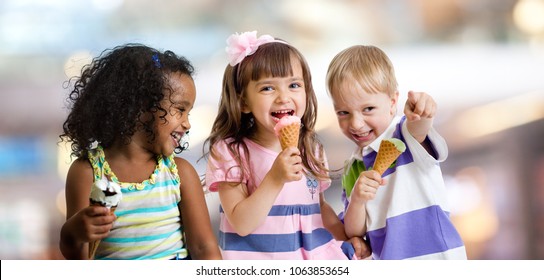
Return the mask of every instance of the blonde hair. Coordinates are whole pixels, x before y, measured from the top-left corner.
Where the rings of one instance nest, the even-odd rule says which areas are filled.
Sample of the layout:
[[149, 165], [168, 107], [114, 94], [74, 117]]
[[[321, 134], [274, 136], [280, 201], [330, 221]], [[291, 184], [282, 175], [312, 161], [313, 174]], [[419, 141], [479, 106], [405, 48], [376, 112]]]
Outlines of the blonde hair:
[[[295, 48], [286, 43], [272, 42], [260, 46], [255, 53], [244, 58], [242, 62], [234, 66], [227, 65], [224, 72], [222, 90], [217, 117], [213, 124], [211, 133], [204, 143], [204, 157], [209, 156], [220, 160], [221, 156], [214, 152], [213, 147], [217, 142], [231, 138], [233, 141], [226, 143], [229, 150], [236, 160], [243, 173], [250, 172], [247, 162], [243, 162], [240, 151], [243, 151], [249, 162], [248, 148], [242, 139], [249, 138], [255, 133], [255, 127], [253, 123], [253, 114], [242, 113], [242, 105], [244, 101], [247, 86], [250, 81], [255, 81], [263, 77], [285, 77], [293, 74], [291, 59], [296, 59], [301, 63], [306, 93], [306, 105], [305, 112], [301, 120], [302, 124], [298, 146], [301, 152], [303, 167], [316, 178], [323, 179], [328, 178], [322, 145], [317, 138], [314, 128], [317, 116], [317, 98], [313, 89], [309, 67], [301, 53]], [[207, 146], [209, 151], [205, 152]]]
[[343, 50], [335, 56], [329, 65], [326, 77], [327, 91], [333, 97], [338, 89], [346, 79], [352, 79], [358, 82], [362, 89], [369, 93], [384, 93], [393, 98], [397, 90], [398, 85], [396, 79], [393, 65], [385, 53], [377, 47], [373, 46], [356, 45]]

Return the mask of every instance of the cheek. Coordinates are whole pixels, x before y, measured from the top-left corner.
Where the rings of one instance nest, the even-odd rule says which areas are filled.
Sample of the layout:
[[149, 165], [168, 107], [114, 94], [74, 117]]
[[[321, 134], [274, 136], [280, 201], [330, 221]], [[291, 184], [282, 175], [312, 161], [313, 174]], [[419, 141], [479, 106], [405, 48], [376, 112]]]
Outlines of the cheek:
[[390, 123], [392, 119], [392, 116], [390, 115], [384, 115], [383, 117], [377, 118], [372, 119], [369, 123], [369, 127], [370, 125], [375, 131], [377, 135], [380, 135], [386, 130]]
[[347, 134], [349, 131], [349, 120], [344, 118], [345, 119], [342, 119], [338, 118], [338, 124], [341, 130], [344, 134]]

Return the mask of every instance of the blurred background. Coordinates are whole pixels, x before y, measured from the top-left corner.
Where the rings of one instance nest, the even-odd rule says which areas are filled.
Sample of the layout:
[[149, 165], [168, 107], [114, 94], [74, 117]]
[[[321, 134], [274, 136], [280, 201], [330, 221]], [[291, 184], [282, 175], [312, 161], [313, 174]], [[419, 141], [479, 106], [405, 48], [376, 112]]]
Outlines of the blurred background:
[[[448, 141], [450, 151], [448, 159], [442, 165], [452, 207], [452, 218], [465, 242], [470, 259], [544, 259], [544, 83], [544, 0], [278, 0], [274, 1], [236, 0], [155, 0], [105, 0], [83, 1], [55, 0], [0, 0], [0, 259], [63, 259], [58, 249], [59, 231], [65, 218], [64, 181], [70, 159], [68, 149], [58, 139], [67, 112], [65, 104], [68, 77], [78, 76], [82, 67], [105, 49], [131, 42], [143, 43], [162, 50], [171, 50], [190, 59], [196, 68], [197, 101], [191, 115], [191, 147], [181, 155], [194, 164], [201, 175], [205, 171], [205, 162], [201, 159], [203, 141], [209, 132], [217, 106], [223, 70], [226, 65], [225, 40], [231, 33], [257, 30], [259, 35], [270, 34], [288, 41], [304, 53], [312, 70], [314, 86], [319, 100], [318, 132], [327, 150], [332, 168], [340, 168], [355, 147], [338, 130], [333, 108], [325, 90], [325, 75], [328, 64], [336, 53], [354, 44], [373, 44], [385, 50], [395, 66], [403, 105], [408, 90], [425, 91], [434, 97], [439, 107], [434, 126]], [[326, 194], [328, 200], [337, 210], [341, 211], [339, 182], [336, 178]], [[213, 225], [218, 223], [218, 197], [211, 193], [206, 195]]]

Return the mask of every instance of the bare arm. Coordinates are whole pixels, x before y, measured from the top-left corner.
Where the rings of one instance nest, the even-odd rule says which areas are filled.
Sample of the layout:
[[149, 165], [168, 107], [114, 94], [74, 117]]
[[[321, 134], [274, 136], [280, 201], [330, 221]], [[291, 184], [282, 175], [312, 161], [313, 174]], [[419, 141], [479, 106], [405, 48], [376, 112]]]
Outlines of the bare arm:
[[179, 205], [181, 216], [184, 226], [187, 242], [188, 249], [193, 259], [202, 259], [215, 260], [222, 259], [219, 249], [216, 237], [213, 232], [203, 190], [197, 173], [192, 165], [184, 159], [178, 158], [174, 158], [178, 167], [178, 173], [181, 179], [180, 187], [181, 199]]
[[344, 217], [345, 227], [345, 231], [348, 238], [355, 237], [362, 237], [366, 232], [366, 213], [365, 204], [361, 203], [350, 203], [347, 208]]
[[[358, 259], [362, 259], [366, 258], [371, 255], [371, 250], [364, 241], [361, 235], [352, 236], [350, 239], [346, 236], [344, 224], [340, 220], [336, 214], [333, 208], [325, 201], [323, 193], [320, 193], [320, 200], [322, 217], [325, 228], [330, 232], [336, 240], [346, 241], [352, 244], [356, 255]], [[366, 213], [362, 213], [363, 217], [366, 217]], [[359, 217], [355, 217], [352, 219], [356, 219]], [[365, 221], [363, 219], [363, 227]], [[351, 211], [355, 214], [357, 212]]]
[[436, 113], [437, 106], [433, 98], [429, 95], [423, 92], [416, 92], [410, 91], [408, 94], [408, 98], [405, 107], [404, 112], [407, 118], [407, 127], [410, 134], [431, 154], [435, 153], [429, 143], [425, 140], [429, 132], [433, 122], [434, 117]]
[[365, 208], [367, 201], [374, 199], [376, 193], [378, 188], [386, 183], [386, 180], [382, 178], [379, 173], [373, 170], [361, 172], [355, 184], [351, 194], [351, 199], [346, 211], [344, 218], [344, 220], [347, 238], [356, 237], [362, 237], [367, 232], [366, 223], [366, 208]]
[[336, 214], [334, 210], [326, 201], [323, 193], [320, 193], [320, 204], [321, 212], [323, 223], [325, 227], [333, 236], [337, 240], [341, 240], [343, 241], [348, 240], [344, 230], [344, 226]]
[[219, 184], [219, 193], [221, 204], [229, 222], [234, 228], [239, 235], [244, 236], [249, 234], [262, 224], [274, 203], [275, 200], [286, 182], [300, 180], [302, 176], [301, 172], [302, 168], [300, 155], [300, 151], [296, 148], [287, 148], [278, 155], [270, 170], [265, 176], [263, 180], [256, 190], [250, 195], [248, 194], [247, 187], [242, 184], [235, 186], [230, 185], [225, 182]]
[[93, 206], [89, 206], [89, 197], [91, 185], [93, 184], [93, 175], [92, 168], [87, 160], [77, 159], [71, 166], [68, 172], [66, 183], [66, 197], [67, 219], [61, 229], [60, 240], [60, 249], [63, 255], [67, 259], [88, 259], [88, 242], [104, 238], [108, 235], [116, 216], [109, 215], [109, 210], [105, 207]]

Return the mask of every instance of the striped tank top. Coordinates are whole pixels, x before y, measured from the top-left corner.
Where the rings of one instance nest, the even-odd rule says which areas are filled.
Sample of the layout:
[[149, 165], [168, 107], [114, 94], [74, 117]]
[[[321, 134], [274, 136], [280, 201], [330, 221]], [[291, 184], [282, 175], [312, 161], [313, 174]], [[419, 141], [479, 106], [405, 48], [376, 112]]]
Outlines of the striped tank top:
[[170, 157], [157, 156], [157, 164], [153, 173], [147, 180], [137, 183], [120, 182], [105, 159], [103, 148], [99, 146], [95, 149], [88, 152], [89, 160], [93, 168], [94, 180], [97, 180], [106, 175], [110, 180], [120, 184], [123, 196], [121, 201], [115, 211], [117, 219], [114, 223], [109, 235], [100, 242], [94, 259], [162, 259], [183, 258], [187, 257], [188, 253], [184, 245], [180, 215], [178, 204], [180, 200], [180, 181], [173, 153]]

